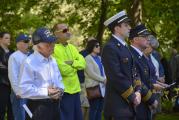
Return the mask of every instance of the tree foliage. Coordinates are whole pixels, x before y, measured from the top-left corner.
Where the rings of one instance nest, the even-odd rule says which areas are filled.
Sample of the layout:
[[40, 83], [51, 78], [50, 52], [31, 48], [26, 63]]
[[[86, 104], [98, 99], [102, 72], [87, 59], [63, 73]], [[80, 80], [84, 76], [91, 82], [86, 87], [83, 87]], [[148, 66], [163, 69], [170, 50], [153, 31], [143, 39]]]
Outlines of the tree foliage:
[[74, 35], [72, 42], [78, 46], [83, 45], [83, 40], [91, 36], [96, 36], [101, 43], [105, 42], [109, 34], [107, 29], [103, 25], [103, 21], [120, 11], [124, 9], [128, 12], [133, 21], [133, 25], [135, 25], [139, 22], [145, 23], [150, 30], [156, 35], [160, 42], [160, 50], [165, 53], [172, 47], [179, 48], [178, 44], [179, 34], [179, 0], [1, 0], [0, 5], [0, 31], [7, 31], [12, 32], [13, 38], [20, 32], [32, 33], [37, 27], [43, 26], [47, 26], [51, 28], [55, 23], [63, 22], [69, 24], [70, 28]]

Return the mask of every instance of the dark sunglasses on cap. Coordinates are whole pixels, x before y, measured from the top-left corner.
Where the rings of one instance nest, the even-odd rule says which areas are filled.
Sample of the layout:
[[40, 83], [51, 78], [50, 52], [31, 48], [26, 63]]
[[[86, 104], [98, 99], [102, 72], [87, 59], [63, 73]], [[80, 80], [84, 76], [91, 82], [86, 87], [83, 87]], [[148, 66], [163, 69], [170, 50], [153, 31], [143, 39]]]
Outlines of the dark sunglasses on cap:
[[100, 47], [100, 45], [96, 44], [98, 45], [95, 45], [96, 48]]
[[56, 32], [60, 32], [65, 33], [69, 31], [69, 29], [68, 28], [64, 28], [66, 29], [56, 31]]

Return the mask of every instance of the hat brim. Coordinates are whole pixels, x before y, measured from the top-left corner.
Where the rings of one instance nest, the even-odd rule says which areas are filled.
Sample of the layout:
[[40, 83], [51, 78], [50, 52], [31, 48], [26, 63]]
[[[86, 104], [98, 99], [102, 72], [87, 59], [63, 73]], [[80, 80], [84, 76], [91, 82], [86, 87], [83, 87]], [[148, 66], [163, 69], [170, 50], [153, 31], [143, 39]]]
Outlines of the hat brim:
[[151, 35], [151, 33], [147, 31], [141, 33], [137, 36], [144, 37]]
[[24, 41], [30, 41], [30, 38], [24, 38], [26, 39], [22, 39], [16, 40], [16, 43]]
[[118, 23], [118, 24], [123, 23], [130, 23], [131, 21], [131, 19], [127, 17], [127, 18], [119, 22]]
[[42, 42], [51, 43], [55, 43], [57, 39], [55, 38], [57, 37], [52, 37], [54, 36], [50, 37], [47, 39], [42, 41]]

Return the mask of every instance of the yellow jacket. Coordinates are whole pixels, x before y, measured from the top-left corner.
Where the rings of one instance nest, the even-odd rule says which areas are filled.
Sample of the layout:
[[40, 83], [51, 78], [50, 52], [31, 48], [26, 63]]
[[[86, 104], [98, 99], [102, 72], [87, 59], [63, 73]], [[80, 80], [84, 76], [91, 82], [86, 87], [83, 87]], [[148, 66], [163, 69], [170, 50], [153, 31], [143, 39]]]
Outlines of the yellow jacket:
[[[71, 94], [73, 94], [81, 91], [80, 84], [77, 73], [77, 70], [81, 70], [85, 68], [86, 64], [85, 60], [82, 55], [80, 55], [77, 49], [71, 44], [69, 44], [65, 46], [61, 44], [56, 44], [54, 49], [54, 53], [53, 56], [54, 56], [56, 60], [62, 76], [62, 80], [64, 84], [65, 88], [65, 92]], [[65, 61], [69, 61], [71, 60], [73, 61], [72, 65], [69, 65], [65, 63]]]

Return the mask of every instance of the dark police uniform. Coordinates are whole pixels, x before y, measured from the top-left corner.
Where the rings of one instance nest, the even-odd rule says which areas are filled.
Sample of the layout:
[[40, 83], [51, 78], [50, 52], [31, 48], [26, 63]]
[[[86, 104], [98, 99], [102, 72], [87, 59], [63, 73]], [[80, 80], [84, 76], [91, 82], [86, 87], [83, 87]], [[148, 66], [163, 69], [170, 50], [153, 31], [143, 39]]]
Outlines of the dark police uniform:
[[[134, 81], [133, 80], [133, 72], [132, 74], [133, 68], [133, 59], [128, 47], [123, 43], [119, 41], [124, 41], [120, 38], [117, 38], [114, 34], [110, 39], [108, 43], [104, 46], [102, 53], [102, 60], [104, 67], [107, 79], [106, 91], [105, 95], [104, 104], [104, 111], [105, 119], [108, 120], [131, 120], [135, 119], [135, 109], [133, 103], [134, 100], [136, 96], [135, 95], [135, 89], [133, 85]], [[125, 16], [121, 15], [118, 16], [114, 15], [116, 16], [112, 18], [117, 18], [117, 21], [125, 20], [123, 19], [126, 18], [126, 14]], [[111, 27], [107, 25], [106, 23], [107, 27]]]
[[[151, 72], [152, 72], [151, 69], [150, 64], [151, 64], [143, 54], [140, 54], [134, 46], [131, 46], [130, 49], [131, 53], [132, 53], [134, 58], [134, 62], [141, 79], [142, 83], [141, 96], [142, 94], [142, 101], [140, 105], [138, 107], [137, 105], [136, 114], [136, 119], [139, 120], [151, 120], [151, 112], [149, 106], [150, 105], [155, 101], [155, 95], [151, 93], [152, 85], [152, 81], [151, 79], [153, 78]], [[144, 25], [139, 25], [132, 29], [130, 33], [130, 37], [128, 38], [132, 39], [134, 37], [141, 36], [139, 35], [146, 36], [150, 34], [145, 30], [147, 30]], [[141, 34], [136, 34], [139, 33]], [[141, 32], [142, 31], [144, 32]]]

